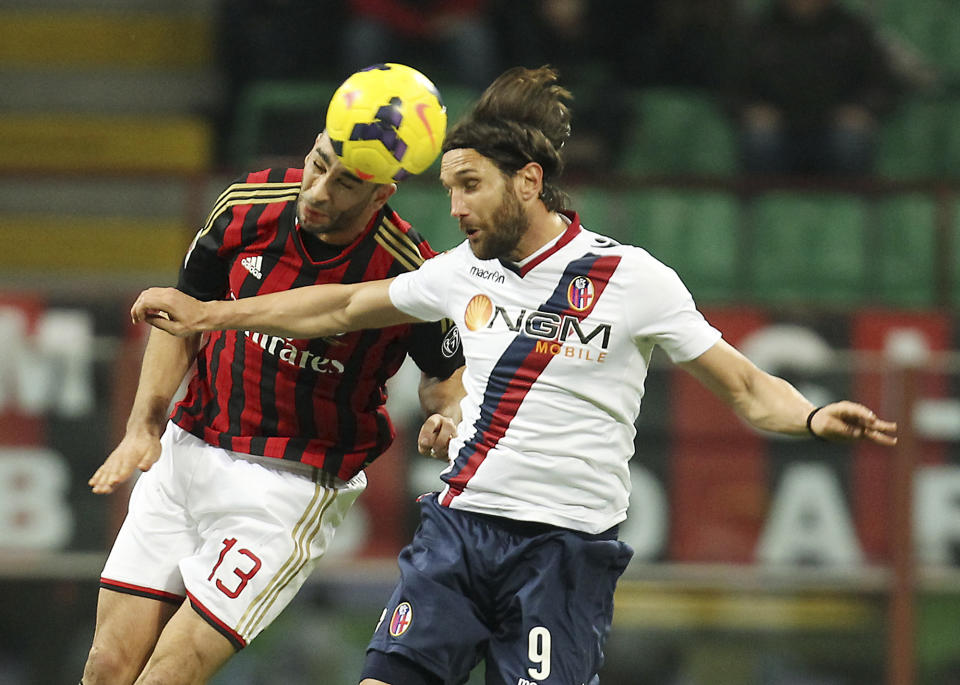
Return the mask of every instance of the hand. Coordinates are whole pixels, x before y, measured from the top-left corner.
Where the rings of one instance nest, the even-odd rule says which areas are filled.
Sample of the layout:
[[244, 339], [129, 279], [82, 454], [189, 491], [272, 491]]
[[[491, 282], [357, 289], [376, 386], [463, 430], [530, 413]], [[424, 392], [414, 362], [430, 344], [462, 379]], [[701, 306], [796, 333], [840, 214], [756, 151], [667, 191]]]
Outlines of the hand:
[[848, 401], [841, 401], [824, 406], [815, 413], [810, 423], [810, 428], [816, 436], [830, 441], [845, 442], [860, 440], [869, 440], [878, 444], [890, 446], [896, 444], [897, 423], [881, 420], [868, 408], [860, 404]]
[[418, 437], [418, 450], [422, 455], [441, 460], [449, 460], [448, 452], [449, 442], [456, 434], [456, 425], [451, 419], [440, 414], [434, 414], [427, 418], [420, 430]]
[[127, 480], [132, 474], [135, 468], [145, 472], [160, 458], [161, 448], [159, 437], [145, 432], [128, 432], [117, 447], [107, 458], [88, 481], [94, 494], [108, 494], [113, 492], [119, 484]]
[[201, 324], [205, 303], [195, 299], [174, 288], [151, 288], [141, 292], [131, 309], [131, 318], [134, 323], [146, 322], [159, 329], [179, 337], [186, 337], [204, 330]]

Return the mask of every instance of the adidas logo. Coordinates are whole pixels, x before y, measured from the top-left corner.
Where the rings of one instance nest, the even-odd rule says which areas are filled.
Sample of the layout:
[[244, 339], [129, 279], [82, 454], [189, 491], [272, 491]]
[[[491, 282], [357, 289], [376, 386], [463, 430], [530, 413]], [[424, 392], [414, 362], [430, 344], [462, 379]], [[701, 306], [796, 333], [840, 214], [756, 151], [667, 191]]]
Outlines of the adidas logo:
[[242, 258], [241, 265], [257, 279], [262, 279], [261, 267], [262, 265], [262, 256], [260, 255]]

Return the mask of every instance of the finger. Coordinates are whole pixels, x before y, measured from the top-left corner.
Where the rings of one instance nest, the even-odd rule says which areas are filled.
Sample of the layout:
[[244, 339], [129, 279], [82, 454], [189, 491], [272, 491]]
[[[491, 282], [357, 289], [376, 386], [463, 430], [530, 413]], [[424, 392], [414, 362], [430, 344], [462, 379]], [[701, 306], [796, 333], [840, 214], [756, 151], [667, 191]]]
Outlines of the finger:
[[438, 414], [432, 414], [424, 420], [420, 430], [420, 436], [425, 437], [436, 434], [442, 426], [442, 417]]
[[435, 447], [442, 425], [431, 416], [426, 421], [421, 428], [418, 437], [418, 451], [423, 455], [430, 456], [431, 450]]
[[145, 321], [153, 327], [175, 336], [179, 336], [183, 334], [184, 330], [183, 326], [176, 322], [172, 321], [165, 316], [155, 315], [151, 314], [146, 316]]
[[881, 445], [890, 446], [896, 445], [898, 441], [897, 437], [884, 432], [872, 430], [868, 430], [865, 437], [870, 440]]
[[885, 432], [886, 433], [895, 433], [897, 430], [897, 423], [893, 422], [885, 421], [878, 419], [872, 423], [870, 427], [873, 429]]
[[89, 483], [94, 494], [108, 494], [112, 492], [119, 481], [114, 477], [98, 470], [90, 480]]

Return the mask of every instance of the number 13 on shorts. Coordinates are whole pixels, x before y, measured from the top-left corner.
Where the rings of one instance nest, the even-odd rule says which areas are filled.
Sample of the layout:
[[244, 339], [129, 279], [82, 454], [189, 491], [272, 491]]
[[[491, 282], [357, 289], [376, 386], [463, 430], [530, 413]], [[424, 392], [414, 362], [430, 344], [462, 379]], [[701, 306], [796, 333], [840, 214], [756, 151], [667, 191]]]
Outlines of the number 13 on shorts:
[[[239, 596], [250, 580], [260, 570], [262, 563], [259, 557], [248, 549], [244, 548], [237, 549], [226, 566], [221, 567], [228, 554], [237, 544], [237, 538], [225, 538], [223, 542], [223, 548], [207, 579], [209, 582], [216, 576], [216, 587], [229, 598], [233, 599]], [[231, 568], [231, 564], [237, 564]]]

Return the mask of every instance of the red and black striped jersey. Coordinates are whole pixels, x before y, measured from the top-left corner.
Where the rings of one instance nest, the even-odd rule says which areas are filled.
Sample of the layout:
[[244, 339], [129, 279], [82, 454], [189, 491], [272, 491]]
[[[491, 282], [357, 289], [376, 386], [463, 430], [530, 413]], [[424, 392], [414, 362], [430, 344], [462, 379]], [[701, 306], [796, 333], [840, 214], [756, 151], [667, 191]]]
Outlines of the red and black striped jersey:
[[[385, 408], [385, 381], [397, 371], [408, 353], [426, 374], [444, 379], [463, 363], [458, 332], [450, 321], [357, 331], [335, 337], [301, 340], [241, 331], [211, 333], [199, 352], [197, 366], [184, 399], [173, 408], [172, 421], [210, 444], [247, 454], [303, 461], [347, 481], [387, 449], [396, 434]], [[191, 245], [181, 269], [178, 289], [203, 300], [247, 297], [321, 283], [348, 283], [387, 278], [416, 269], [424, 260], [436, 255], [427, 242], [386, 205], [354, 242], [326, 261], [315, 261], [308, 252], [296, 223], [296, 206], [302, 175], [301, 169], [270, 169], [252, 174], [226, 188]]]

